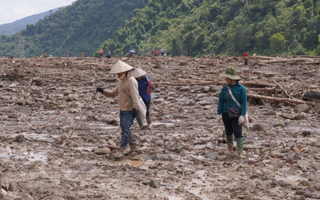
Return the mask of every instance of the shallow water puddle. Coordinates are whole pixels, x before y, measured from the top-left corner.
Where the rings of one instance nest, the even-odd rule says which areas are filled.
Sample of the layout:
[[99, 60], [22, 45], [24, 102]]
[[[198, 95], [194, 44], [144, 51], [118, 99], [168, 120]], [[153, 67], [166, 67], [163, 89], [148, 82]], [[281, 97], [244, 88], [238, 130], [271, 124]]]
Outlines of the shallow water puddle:
[[289, 184], [297, 185], [302, 181], [307, 181], [308, 179], [303, 177], [299, 175], [291, 175], [285, 176], [275, 175], [275, 179], [277, 180], [281, 180]]
[[310, 131], [311, 133], [315, 132], [313, 133], [318, 133], [318, 134], [320, 133], [320, 129], [318, 128], [312, 128], [304, 127], [294, 126], [290, 126], [286, 128], [286, 130], [296, 132]]
[[181, 200], [184, 198], [181, 197], [176, 196], [178, 195], [174, 196], [171, 196], [167, 195], [166, 197], [170, 200]]
[[149, 166], [153, 163], [155, 162], [149, 160], [147, 161], [142, 158], [139, 157], [137, 160], [127, 160], [115, 161], [115, 163], [123, 165], [129, 165], [133, 167], [137, 167], [141, 169], [148, 169]]
[[39, 141], [48, 142], [52, 143], [53, 142], [56, 140], [53, 140], [59, 138], [59, 135], [42, 134], [30, 133], [32, 134], [23, 133], [19, 133], [21, 134], [13, 134], [12, 137], [13, 138], [17, 137], [18, 135], [22, 135], [27, 138]]
[[168, 127], [172, 127], [176, 125], [174, 123], [170, 123], [156, 122], [152, 122], [152, 125], [156, 126], [159, 125], [166, 125]]
[[12, 149], [8, 146], [5, 148], [0, 147], [0, 158], [3, 160], [7, 160], [7, 161], [11, 159], [26, 159], [30, 162], [41, 161], [44, 163], [47, 163], [47, 156], [44, 155], [44, 152], [37, 152], [39, 153], [30, 152], [23, 150], [16, 150]]

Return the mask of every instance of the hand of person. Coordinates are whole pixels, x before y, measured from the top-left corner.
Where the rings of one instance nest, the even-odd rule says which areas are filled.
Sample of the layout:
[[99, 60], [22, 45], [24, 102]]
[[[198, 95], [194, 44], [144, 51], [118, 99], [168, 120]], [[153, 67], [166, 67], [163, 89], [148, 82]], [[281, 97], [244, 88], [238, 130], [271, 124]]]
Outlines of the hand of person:
[[98, 87], [96, 90], [98, 92], [103, 93], [105, 91], [103, 89]]
[[151, 88], [154, 87], [154, 83], [150, 81], [149, 82], [148, 84]]
[[244, 116], [242, 114], [238, 119], [238, 123], [239, 125], [244, 123], [245, 121]]
[[132, 117], [135, 118], [137, 117], [138, 113], [138, 111], [134, 108], [133, 107], [132, 113]]
[[217, 122], [220, 123], [221, 123], [222, 119], [222, 116], [219, 114], [217, 114]]

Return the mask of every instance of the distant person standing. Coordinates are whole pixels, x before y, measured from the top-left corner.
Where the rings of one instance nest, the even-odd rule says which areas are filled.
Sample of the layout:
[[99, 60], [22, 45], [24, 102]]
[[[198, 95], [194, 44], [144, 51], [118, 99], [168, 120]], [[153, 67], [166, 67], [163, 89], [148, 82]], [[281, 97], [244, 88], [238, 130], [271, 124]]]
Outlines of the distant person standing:
[[248, 63], [250, 56], [247, 52], [244, 52], [243, 57], [243, 61], [245, 67], [246, 65], [247, 67]]
[[84, 55], [84, 54], [81, 50], [80, 55], [81, 59], [83, 59]]
[[99, 53], [100, 57], [101, 60], [103, 56], [103, 49], [100, 49]]
[[129, 57], [132, 57], [133, 55], [133, 53], [131, 51], [129, 54]]
[[157, 50], [155, 48], [154, 52], [154, 56], [157, 56]]
[[107, 58], [111, 58], [111, 54], [110, 49], [107, 53]]

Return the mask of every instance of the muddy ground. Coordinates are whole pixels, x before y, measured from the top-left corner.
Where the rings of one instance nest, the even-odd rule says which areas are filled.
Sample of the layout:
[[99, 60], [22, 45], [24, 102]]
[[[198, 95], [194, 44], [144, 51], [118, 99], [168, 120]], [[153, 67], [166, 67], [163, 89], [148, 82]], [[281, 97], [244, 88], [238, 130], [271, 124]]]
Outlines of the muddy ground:
[[[1, 186], [0, 199], [31, 200], [126, 199], [192, 200], [209, 199], [253, 199], [257, 200], [272, 199], [320, 199], [320, 146], [319, 101], [303, 101], [303, 97], [309, 90], [318, 91], [320, 82], [319, 60], [315, 58], [271, 58], [258, 56], [252, 58], [249, 67], [243, 67], [241, 57], [206, 57], [198, 58], [182, 57], [170, 58], [164, 57], [154, 58], [138, 57], [128, 58], [105, 58], [101, 61], [95, 58], [34, 58], [18, 59], [0, 58], [0, 180]], [[156, 84], [151, 107], [153, 126], [151, 130], [140, 130], [136, 121], [132, 127], [142, 154], [130, 153], [121, 161], [114, 160], [112, 155], [120, 141], [119, 114], [117, 99], [107, 98], [98, 93], [95, 97], [96, 86], [111, 89], [116, 85], [118, 80], [107, 73], [118, 59], [122, 60], [135, 67], [139, 66], [146, 71]], [[219, 92], [225, 82], [217, 75], [224, 71], [227, 66], [234, 66], [243, 79], [241, 83], [248, 89], [248, 110], [251, 119], [250, 130], [244, 130], [246, 159], [227, 158], [228, 153], [226, 143], [220, 142], [224, 127], [216, 121], [216, 114]], [[71, 139], [66, 143], [66, 138], [72, 133]]]

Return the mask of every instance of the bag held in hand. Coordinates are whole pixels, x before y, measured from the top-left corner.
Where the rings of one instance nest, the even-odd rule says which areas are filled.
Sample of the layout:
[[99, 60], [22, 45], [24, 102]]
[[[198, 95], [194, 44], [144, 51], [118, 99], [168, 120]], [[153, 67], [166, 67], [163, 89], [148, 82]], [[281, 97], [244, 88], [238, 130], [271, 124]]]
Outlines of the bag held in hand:
[[[146, 115], [147, 109], [145, 104], [143, 100], [139, 94], [138, 96], [138, 114], [137, 118], [138, 117], [143, 121], [145, 118], [146, 120]], [[127, 94], [131, 99], [133, 101], [131, 96], [128, 94]]]
[[138, 113], [138, 117], [142, 120], [146, 119], [146, 115], [147, 109], [145, 104], [142, 98], [139, 96], [138, 101], [139, 110]]

